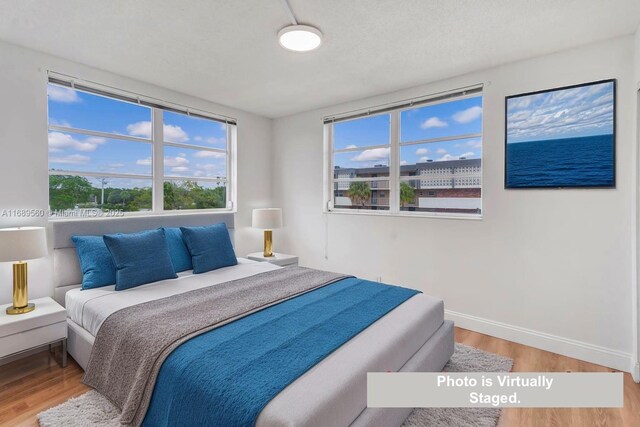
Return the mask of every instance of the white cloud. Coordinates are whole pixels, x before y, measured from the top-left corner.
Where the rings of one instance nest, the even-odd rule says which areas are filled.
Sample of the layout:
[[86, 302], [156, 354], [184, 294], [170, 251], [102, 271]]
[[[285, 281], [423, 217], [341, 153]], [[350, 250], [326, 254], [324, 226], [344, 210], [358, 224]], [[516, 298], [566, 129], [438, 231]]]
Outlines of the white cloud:
[[357, 148], [357, 145], [353, 144], [349, 144], [351, 145], [348, 145], [344, 148], [348, 149], [352, 149]]
[[49, 100], [54, 102], [67, 103], [72, 103], [81, 102], [82, 100], [78, 95], [76, 91], [70, 88], [54, 85], [48, 85], [47, 92]]
[[[184, 143], [189, 140], [188, 134], [179, 126], [170, 125], [164, 124], [163, 126], [164, 140], [168, 142]], [[145, 138], [151, 138], [152, 134], [152, 123], [149, 121], [141, 121], [135, 123], [129, 124], [126, 128], [129, 135]]]
[[189, 168], [185, 166], [177, 166], [172, 168], [171, 167], [171, 172], [176, 172], [178, 173], [185, 172], [189, 171]]
[[65, 156], [57, 157], [53, 157], [49, 158], [49, 163], [66, 164], [76, 164], [74, 165], [84, 164], [88, 163], [91, 159], [90, 157], [78, 154]]
[[436, 153], [439, 154], [446, 154], [447, 152], [447, 150], [442, 148], [440, 148], [436, 150]]
[[388, 159], [390, 150], [389, 148], [377, 148], [373, 149], [369, 149], [365, 150], [350, 160], [360, 162], [371, 161], [384, 160]]
[[200, 142], [204, 139], [200, 136], [195, 136], [194, 139], [194, 141], [199, 142]]
[[467, 152], [462, 154], [458, 157], [464, 157], [466, 158], [475, 157], [475, 153], [473, 152]]
[[456, 112], [452, 117], [457, 122], [463, 124], [469, 123], [476, 120], [482, 116], [482, 107], [478, 106], [474, 106], [467, 109], [460, 111]]
[[459, 159], [455, 157], [447, 153], [448, 154], [446, 154], [437, 160], [439, 161], [443, 161], [455, 160]]
[[136, 161], [136, 164], [139, 165], [143, 166], [147, 166], [152, 164], [152, 160], [151, 157], [149, 157], [145, 159], [140, 159]]
[[68, 134], [60, 132], [49, 132], [48, 137], [49, 152], [55, 152], [70, 148], [71, 149], [84, 152], [92, 152], [96, 150], [98, 146], [106, 142], [106, 138], [93, 137], [89, 137], [82, 141], [79, 140]]
[[402, 165], [406, 165], [409, 163], [405, 160], [403, 160], [399, 163]]
[[58, 120], [54, 118], [49, 118], [49, 125], [56, 126], [68, 127], [72, 127], [71, 123], [67, 121], [63, 120]]
[[416, 155], [424, 155], [429, 153], [430, 151], [426, 148], [418, 148], [416, 151]]
[[163, 127], [164, 136], [164, 140], [168, 142], [172, 142], [183, 143], [189, 140], [189, 138], [187, 134], [181, 127], [172, 125], [168, 125], [164, 124]]
[[419, 162], [425, 163], [423, 162], [427, 162], [431, 159], [428, 157], [424, 156], [419, 158]]
[[225, 158], [225, 153], [216, 152], [212, 151], [206, 151], [202, 150], [204, 151], [199, 151], [194, 154], [194, 157], [199, 158], [214, 158], [218, 159]]
[[183, 157], [165, 157], [164, 159], [164, 163], [165, 167], [169, 167], [174, 168], [179, 167], [183, 167], [189, 164], [189, 160]]
[[437, 117], [432, 117], [423, 121], [420, 126], [422, 129], [447, 127], [448, 126], [447, 122], [446, 122], [442, 120]]
[[126, 129], [127, 129], [128, 134], [132, 136], [136, 136], [146, 138], [151, 138], [152, 132], [152, 125], [150, 121], [142, 121], [131, 124], [127, 125]]
[[107, 167], [112, 169], [116, 169], [125, 167], [125, 164], [123, 163], [110, 163], [112, 164], [108, 164]]

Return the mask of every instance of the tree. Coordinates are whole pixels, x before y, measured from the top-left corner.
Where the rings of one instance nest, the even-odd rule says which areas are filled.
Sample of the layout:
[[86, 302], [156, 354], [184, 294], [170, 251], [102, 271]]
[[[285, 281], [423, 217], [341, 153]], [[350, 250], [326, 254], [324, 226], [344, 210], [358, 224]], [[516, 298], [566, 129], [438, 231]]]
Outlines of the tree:
[[415, 190], [411, 185], [406, 182], [401, 182], [400, 187], [400, 199], [401, 207], [404, 207], [408, 203], [413, 203], [415, 200]]
[[69, 176], [49, 175], [50, 208], [56, 210], [72, 209], [79, 204], [87, 203], [91, 194], [95, 193], [95, 190], [86, 178], [78, 176]]
[[352, 182], [349, 187], [347, 194], [351, 200], [353, 204], [358, 204], [364, 207], [366, 202], [370, 199], [371, 195], [371, 190], [367, 182], [357, 181], [359, 182]]

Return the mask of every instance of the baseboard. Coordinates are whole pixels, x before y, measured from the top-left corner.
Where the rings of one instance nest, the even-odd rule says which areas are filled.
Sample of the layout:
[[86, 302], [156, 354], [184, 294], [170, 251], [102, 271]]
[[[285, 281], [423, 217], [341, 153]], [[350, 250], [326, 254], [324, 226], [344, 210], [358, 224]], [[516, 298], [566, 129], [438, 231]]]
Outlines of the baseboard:
[[634, 362], [631, 354], [579, 341], [507, 324], [445, 309], [445, 318], [455, 321], [456, 326], [477, 332], [511, 341], [581, 360], [634, 374]]
[[640, 363], [636, 362], [635, 364], [634, 362], [634, 367], [632, 373], [633, 378], [636, 383], [640, 383]]

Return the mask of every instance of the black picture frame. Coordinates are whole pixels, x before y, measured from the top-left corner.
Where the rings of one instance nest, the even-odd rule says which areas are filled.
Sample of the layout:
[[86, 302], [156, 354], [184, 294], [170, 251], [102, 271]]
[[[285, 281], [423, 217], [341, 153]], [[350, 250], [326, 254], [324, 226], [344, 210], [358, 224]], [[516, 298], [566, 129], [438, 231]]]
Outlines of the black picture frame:
[[[505, 97], [504, 110], [505, 117], [504, 122], [504, 188], [510, 190], [545, 189], [616, 189], [617, 166], [617, 152], [616, 148], [617, 132], [617, 79], [605, 79], [580, 84], [565, 86], [518, 94]], [[508, 181], [508, 163], [509, 159], [508, 140], [508, 106], [509, 100], [517, 98], [560, 91], [602, 84], [613, 83], [613, 116], [612, 139], [613, 137], [612, 168], [613, 176], [611, 185], [542, 185], [520, 186], [509, 186]]]

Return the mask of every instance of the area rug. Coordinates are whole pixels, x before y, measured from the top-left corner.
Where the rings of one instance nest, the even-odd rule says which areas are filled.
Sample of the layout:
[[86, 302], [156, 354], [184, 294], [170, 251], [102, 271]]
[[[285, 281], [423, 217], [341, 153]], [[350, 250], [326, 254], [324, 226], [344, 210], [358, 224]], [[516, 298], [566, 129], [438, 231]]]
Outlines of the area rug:
[[[401, 427], [448, 426], [455, 427], [495, 427], [498, 423], [501, 412], [501, 408], [416, 408], [410, 415]], [[468, 346], [456, 343], [455, 353], [444, 367], [443, 372], [509, 372], [514, 364], [512, 359], [487, 352]]]
[[[96, 391], [92, 390], [82, 395], [69, 400], [37, 415], [41, 427], [85, 427], [89, 426], [112, 427], [122, 427], [118, 420], [119, 412], [115, 407]], [[459, 427], [471, 426], [496, 427], [502, 409], [491, 408], [420, 408], [414, 410], [405, 422], [402, 427], [443, 426]], [[456, 343], [455, 353], [445, 367], [444, 372], [508, 372], [511, 368], [513, 363], [511, 359]]]

